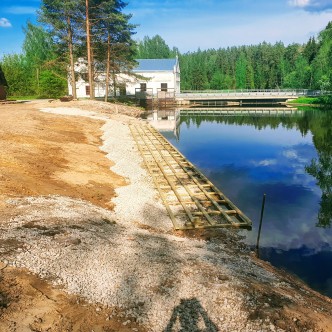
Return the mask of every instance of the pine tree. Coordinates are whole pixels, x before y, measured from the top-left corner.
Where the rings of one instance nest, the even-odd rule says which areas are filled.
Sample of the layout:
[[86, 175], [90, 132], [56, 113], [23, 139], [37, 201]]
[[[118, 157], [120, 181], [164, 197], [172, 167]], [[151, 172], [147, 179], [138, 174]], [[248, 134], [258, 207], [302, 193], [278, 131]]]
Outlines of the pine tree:
[[102, 65], [101, 70], [106, 73], [105, 82], [106, 88], [105, 101], [107, 101], [111, 78], [112, 82], [114, 95], [116, 95], [117, 81], [117, 74], [121, 72], [130, 73], [135, 64], [134, 58], [136, 49], [136, 45], [132, 39], [132, 35], [134, 34], [135, 25], [129, 23], [131, 16], [123, 13], [122, 10], [126, 5], [123, 1], [119, 0], [114, 1], [101, 1], [97, 7], [91, 12], [91, 19], [94, 23], [92, 27], [93, 47], [93, 52], [95, 60]]
[[82, 0], [42, 0], [41, 10], [39, 12], [39, 20], [48, 26], [56, 44], [60, 55], [64, 50], [63, 46], [66, 45], [67, 50], [65, 53], [69, 59], [70, 77], [73, 97], [76, 99], [76, 84], [74, 68], [75, 63], [74, 46], [79, 34], [83, 35], [83, 30], [80, 23], [81, 23], [80, 19], [83, 15], [81, 11], [82, 9]]
[[246, 88], [246, 83], [247, 65], [247, 61], [245, 57], [244, 53], [241, 53], [237, 61], [236, 62], [236, 88], [238, 89], [242, 89]]
[[147, 36], [144, 37], [143, 40], [138, 43], [137, 48], [137, 58], [144, 59], [161, 59], [175, 57], [177, 53], [177, 49], [175, 48], [174, 47], [172, 51], [170, 48], [162, 38], [160, 35], [155, 35], [155, 36], [151, 38]]

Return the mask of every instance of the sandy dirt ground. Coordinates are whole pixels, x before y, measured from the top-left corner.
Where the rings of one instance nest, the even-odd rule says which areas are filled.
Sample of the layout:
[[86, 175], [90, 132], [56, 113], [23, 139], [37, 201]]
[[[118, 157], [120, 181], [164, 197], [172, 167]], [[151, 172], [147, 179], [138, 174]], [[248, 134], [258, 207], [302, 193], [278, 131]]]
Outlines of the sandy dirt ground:
[[[17, 221], [23, 207], [17, 207], [15, 202], [30, 197], [24, 204], [28, 205], [32, 197], [69, 197], [111, 211], [116, 207], [116, 189], [125, 187], [129, 180], [109, 169], [118, 161], [110, 161], [100, 149], [103, 120], [72, 116], [68, 117], [40, 112], [40, 108], [59, 107], [78, 107], [83, 110], [91, 110], [118, 119], [121, 115], [137, 117], [140, 111], [130, 107], [105, 105], [99, 102], [75, 101], [67, 103], [42, 101], [20, 104], [0, 104], [0, 231], [5, 233], [8, 221]], [[62, 287], [54, 285], [51, 278], [42, 278], [27, 269], [13, 266], [3, 257], [19, 254], [22, 249], [22, 239], [13, 237], [9, 238], [1, 237], [0, 242], [0, 332], [22, 332], [28, 331], [51, 332], [74, 331], [163, 331], [158, 328], [147, 328], [138, 321], [128, 320], [119, 307], [103, 305], [97, 301], [87, 301], [81, 296], [70, 294]], [[275, 290], [268, 282], [260, 283], [250, 273], [244, 274], [241, 281], [251, 286], [244, 289], [239, 283], [238, 290], [246, 293], [247, 298], [254, 302], [251, 308], [240, 308], [248, 313], [248, 321], [258, 321], [265, 324], [263, 328], [256, 331], [332, 331], [332, 300], [309, 289], [301, 282], [275, 269], [268, 264], [251, 257], [254, 265], [279, 278], [277, 283], [287, 285]], [[174, 233], [170, 235], [179, 238], [191, 238], [208, 242], [213, 240], [222, 242], [231, 254], [243, 256], [238, 244], [234, 244], [221, 233], [201, 232], [192, 234]], [[53, 218], [49, 225], [43, 225], [33, 220], [25, 223], [19, 230], [21, 235], [23, 227], [28, 231], [39, 232], [47, 237], [54, 236], [62, 232], [57, 226], [58, 219]], [[209, 328], [181, 328], [165, 328], [167, 332], [178, 331], [229, 331], [210, 324]], [[156, 238], [163, 232], [148, 225], [137, 223], [132, 225]], [[73, 237], [62, 240], [60, 236], [58, 242], [75, 249], [81, 240]], [[100, 217], [100, 223], [104, 223], [104, 235], [114, 222], [109, 218]], [[96, 234], [95, 224], [91, 222], [89, 233]], [[242, 323], [241, 328], [237, 329], [233, 327], [230, 331], [247, 331]], [[125, 240], [130, 244], [134, 239], [126, 235]], [[77, 228], [81, 227], [77, 222], [67, 227]], [[251, 324], [249, 331], [255, 330]], [[87, 217], [87, 225], [91, 220]], [[232, 277], [224, 276], [225, 280]]]
[[[126, 180], [110, 170], [112, 164], [100, 149], [102, 121], [78, 117], [65, 118], [38, 111], [43, 107], [62, 107], [68, 105], [55, 101], [37, 101], [32, 103], [0, 104], [0, 213], [3, 218], [12, 216], [12, 210], [3, 204], [8, 198], [54, 194], [83, 199], [99, 206], [112, 209], [115, 188], [126, 184]], [[133, 331], [132, 328], [123, 326], [121, 321], [109, 319], [114, 311], [101, 306], [87, 304], [81, 299], [54, 288], [26, 270], [5, 267], [4, 263], [0, 275], [0, 331]], [[13, 240], [0, 243], [0, 247], [10, 251], [16, 249], [19, 245], [18, 241]], [[91, 106], [80, 102], [80, 107], [91, 110]], [[99, 112], [104, 112], [102, 108], [96, 107]], [[71, 107], [76, 107], [75, 102], [71, 102]], [[136, 111], [128, 111], [135, 115]]]

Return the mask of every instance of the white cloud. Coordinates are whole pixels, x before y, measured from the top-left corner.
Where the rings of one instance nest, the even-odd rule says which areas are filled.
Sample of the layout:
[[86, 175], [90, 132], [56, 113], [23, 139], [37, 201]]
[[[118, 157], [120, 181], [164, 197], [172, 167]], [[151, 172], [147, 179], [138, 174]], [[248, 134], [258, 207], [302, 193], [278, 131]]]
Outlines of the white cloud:
[[294, 150], [287, 150], [283, 152], [283, 154], [286, 158], [291, 159], [298, 159], [298, 155], [296, 151]]
[[332, 10], [332, 0], [289, 0], [289, 4], [292, 6], [302, 8], [305, 10], [313, 12], [330, 11]]
[[6, 28], [11, 27], [12, 27], [12, 26], [9, 20], [5, 18], [0, 18], [0, 27]]
[[277, 160], [273, 159], [264, 159], [266, 160], [256, 161], [252, 161], [251, 163], [256, 166], [261, 166], [265, 167], [275, 165], [277, 164]]
[[291, 6], [298, 7], [305, 7], [309, 5], [310, 4], [310, 0], [290, 0], [289, 3]]

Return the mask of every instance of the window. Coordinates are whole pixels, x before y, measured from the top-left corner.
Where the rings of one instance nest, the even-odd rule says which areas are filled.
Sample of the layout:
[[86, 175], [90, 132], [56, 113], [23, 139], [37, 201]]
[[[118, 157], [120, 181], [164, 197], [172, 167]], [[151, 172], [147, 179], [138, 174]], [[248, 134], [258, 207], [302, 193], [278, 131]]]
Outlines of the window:
[[167, 92], [167, 83], [161, 83], [161, 91], [163, 91]]
[[126, 85], [124, 84], [120, 84], [119, 87], [120, 96], [126, 96]]
[[147, 89], [147, 87], [146, 83], [141, 83], [140, 85], [140, 89], [142, 93], [144, 90], [144, 93]]
[[90, 95], [90, 86], [87, 85], [86, 87], [85, 85], [86, 95]]

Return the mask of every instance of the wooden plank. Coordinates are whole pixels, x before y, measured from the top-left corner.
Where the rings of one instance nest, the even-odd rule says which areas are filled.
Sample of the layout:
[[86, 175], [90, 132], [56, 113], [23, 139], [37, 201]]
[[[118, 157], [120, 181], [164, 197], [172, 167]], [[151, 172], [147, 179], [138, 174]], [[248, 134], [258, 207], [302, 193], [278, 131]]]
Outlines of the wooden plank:
[[[131, 131], [139, 148], [141, 154], [158, 190], [172, 220], [175, 229], [194, 229], [198, 228], [233, 227], [251, 228], [251, 221], [191, 163], [177, 150], [158, 132], [150, 126], [144, 125], [131, 125]], [[186, 218], [176, 221], [179, 215], [178, 211], [174, 214], [170, 206], [174, 206], [177, 210], [180, 208], [184, 211], [181, 216]]]

